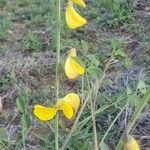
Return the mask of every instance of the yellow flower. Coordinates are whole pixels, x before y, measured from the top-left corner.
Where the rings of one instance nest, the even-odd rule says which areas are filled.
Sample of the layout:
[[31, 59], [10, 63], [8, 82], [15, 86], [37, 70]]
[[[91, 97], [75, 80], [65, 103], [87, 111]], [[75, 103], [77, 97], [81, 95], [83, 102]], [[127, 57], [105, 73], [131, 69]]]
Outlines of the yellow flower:
[[85, 69], [77, 62], [76, 62], [74, 58], [78, 57], [76, 55], [76, 49], [72, 48], [74, 49], [69, 50], [68, 53], [68, 58], [66, 59], [65, 66], [65, 72], [66, 76], [70, 79], [75, 79], [81, 75], [83, 75], [85, 73]]
[[87, 23], [87, 20], [78, 14], [75, 10], [73, 6], [73, 5], [72, 1], [69, 0], [68, 5], [66, 9], [66, 15], [65, 13], [66, 21], [67, 25], [72, 29], [75, 29], [84, 25]]
[[135, 138], [131, 136], [128, 137], [130, 138], [126, 141], [125, 142], [123, 148], [123, 150], [140, 150], [139, 146]]
[[66, 118], [71, 119], [76, 113], [79, 107], [80, 103], [80, 99], [78, 95], [74, 93], [71, 93], [67, 95], [63, 98], [57, 101], [56, 105], [53, 107], [46, 107], [39, 105], [35, 105], [34, 108], [33, 112], [35, 116], [39, 119], [43, 121], [47, 121], [53, 119], [53, 118], [56, 114], [58, 110], [63, 111], [63, 112], [66, 117]]
[[79, 5], [83, 7], [86, 7], [86, 5], [84, 1], [85, 0], [71, 0], [72, 2]]

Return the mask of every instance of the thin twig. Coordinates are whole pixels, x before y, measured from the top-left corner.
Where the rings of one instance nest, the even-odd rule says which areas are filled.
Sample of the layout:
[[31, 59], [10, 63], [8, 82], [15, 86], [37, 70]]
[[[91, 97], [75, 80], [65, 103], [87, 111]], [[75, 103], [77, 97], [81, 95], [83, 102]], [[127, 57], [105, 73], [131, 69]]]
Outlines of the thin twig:
[[96, 125], [95, 112], [95, 108], [98, 92], [99, 90], [105, 77], [106, 71], [111, 63], [113, 58], [113, 55], [112, 55], [106, 64], [106, 65], [103, 72], [104, 72], [102, 78], [101, 77], [100, 81], [96, 81], [96, 88], [94, 92], [93, 90], [94, 94], [94, 100], [92, 103], [92, 98], [90, 98], [91, 100], [91, 104], [92, 118], [93, 125], [94, 139], [95, 150], [98, 150], [99, 149], [98, 145], [97, 132]]
[[94, 138], [94, 142], [95, 150], [98, 150], [98, 146], [97, 133], [96, 125], [95, 112], [95, 106], [93, 106], [92, 96], [91, 95], [90, 102], [91, 106], [92, 120], [93, 126]]
[[[90, 94], [90, 98], [91, 112], [92, 118], [93, 128], [94, 138], [94, 142], [95, 150], [98, 150], [98, 146], [97, 133], [96, 125], [95, 112], [95, 108], [96, 96], [93, 103], [92, 97], [92, 93]], [[87, 81], [89, 90], [91, 90], [91, 87], [90, 86], [88, 77], [87, 76]], [[97, 96], [97, 93], [96, 94]]]

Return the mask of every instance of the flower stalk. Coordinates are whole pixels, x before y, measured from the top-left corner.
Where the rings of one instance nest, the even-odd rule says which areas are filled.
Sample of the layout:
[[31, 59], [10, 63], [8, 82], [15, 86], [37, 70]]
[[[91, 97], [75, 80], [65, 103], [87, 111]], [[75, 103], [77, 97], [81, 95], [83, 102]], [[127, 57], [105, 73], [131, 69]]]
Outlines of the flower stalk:
[[[61, 11], [60, 13], [61, 9], [61, 4], [60, 0], [57, 0], [57, 26], [56, 30], [57, 34], [56, 33], [57, 37], [57, 41], [56, 42], [57, 46], [56, 44], [57, 49], [56, 62], [56, 77], [55, 81], [56, 91], [56, 101], [58, 100], [59, 96], [59, 72], [60, 56], [60, 36], [61, 20]], [[58, 131], [59, 133], [58, 128], [58, 112], [55, 117], [55, 149], [57, 150], [59, 149], [58, 140], [59, 135]]]
[[[93, 128], [94, 138], [94, 144], [95, 150], [98, 150], [98, 146], [97, 133], [96, 124], [95, 111], [95, 100], [96, 102], [95, 98], [93, 103], [92, 95], [91, 93], [90, 98], [91, 111], [92, 117]], [[90, 85], [88, 83], [88, 85], [90, 89]], [[88, 82], [89, 82], [89, 81], [88, 80]], [[97, 95], [96, 94], [96, 96], [97, 96]]]
[[[84, 109], [87, 103], [91, 97], [93, 90], [89, 88], [89, 91], [87, 96], [85, 100], [80, 109], [80, 111], [79, 111], [77, 116], [71, 129], [63, 144], [62, 145], [61, 150], [64, 150], [70, 139], [78, 125], [79, 120]], [[98, 94], [98, 89], [100, 89], [102, 83], [105, 77], [105, 74], [108, 68], [111, 64], [113, 59], [113, 57], [111, 56], [107, 63], [106, 64], [106, 65], [103, 72], [104, 72], [104, 74], [100, 81], [98, 83], [96, 88], [97, 88], [96, 94], [97, 92]], [[93, 115], [92, 113], [92, 118], [95, 118], [95, 111]], [[88, 83], [89, 83], [88, 78], [86, 78]], [[97, 143], [97, 141], [95, 142]], [[99, 144], [95, 144], [97, 145]]]
[[61, 150], [65, 150], [65, 148], [68, 143], [70, 139], [73, 134], [73, 133], [76, 129], [78, 125], [78, 122], [86, 105], [89, 100], [90, 96], [90, 95], [92, 91], [88, 91], [88, 94], [82, 106], [79, 111], [77, 116], [71, 129], [65, 140], [62, 145]]

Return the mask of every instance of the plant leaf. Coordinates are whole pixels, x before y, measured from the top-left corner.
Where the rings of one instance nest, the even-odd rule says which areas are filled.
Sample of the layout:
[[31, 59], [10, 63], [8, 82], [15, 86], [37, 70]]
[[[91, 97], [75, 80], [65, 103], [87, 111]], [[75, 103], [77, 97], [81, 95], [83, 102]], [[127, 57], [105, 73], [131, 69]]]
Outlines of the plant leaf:
[[144, 94], [145, 92], [146, 94], [146, 90], [147, 86], [144, 82], [145, 81], [141, 80], [138, 82], [137, 88], [140, 92]]
[[146, 100], [147, 98], [147, 103], [150, 104], [150, 89], [149, 87], [146, 91], [146, 93], [145, 93], [143, 98], [142, 101], [142, 102]]
[[87, 56], [90, 61], [96, 66], [99, 66], [100, 62], [99, 61], [96, 57], [96, 56], [92, 54]]
[[139, 106], [141, 101], [141, 100], [138, 96], [131, 94], [126, 96], [128, 97], [128, 100], [129, 102], [135, 106]]
[[127, 90], [127, 95], [131, 95], [133, 93], [130, 87], [128, 86], [126, 90]]
[[124, 67], [129, 68], [131, 67], [133, 63], [131, 59], [127, 56], [126, 56], [123, 61], [123, 63]]
[[25, 112], [25, 101], [24, 100], [20, 98], [21, 99], [17, 98], [16, 103], [18, 110], [23, 113]]
[[110, 79], [104, 78], [106, 79], [104, 79], [102, 84], [105, 85], [105, 86], [113, 83]]
[[109, 146], [104, 142], [101, 144], [100, 150], [110, 150]]
[[26, 130], [30, 127], [31, 123], [31, 119], [29, 115], [27, 114], [23, 114], [22, 117], [22, 124], [24, 129]]
[[89, 47], [89, 43], [84, 40], [81, 40], [81, 43], [84, 54], [86, 56], [88, 52]]
[[88, 67], [86, 71], [91, 75], [91, 76], [97, 80], [100, 80], [104, 74], [104, 73], [100, 68], [96, 67], [89, 67], [89, 69]]
[[126, 57], [125, 51], [124, 53], [122, 50], [118, 49], [115, 53], [114, 55], [117, 56]]

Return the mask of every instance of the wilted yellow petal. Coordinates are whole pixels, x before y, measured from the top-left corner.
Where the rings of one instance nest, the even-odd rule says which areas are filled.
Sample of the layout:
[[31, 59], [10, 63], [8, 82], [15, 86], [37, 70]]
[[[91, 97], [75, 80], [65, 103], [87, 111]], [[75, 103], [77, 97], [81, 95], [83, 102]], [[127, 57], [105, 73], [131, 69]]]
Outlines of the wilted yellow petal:
[[75, 113], [76, 113], [79, 107], [80, 103], [80, 99], [78, 95], [74, 93], [69, 93], [71, 94], [68, 94], [61, 100], [64, 101], [67, 103], [74, 109]]
[[124, 143], [123, 150], [140, 150], [139, 146], [137, 142], [134, 137], [130, 136], [130, 137], [128, 141]]
[[83, 7], [86, 7], [86, 5], [84, 1], [85, 0], [70, 0], [73, 2]]
[[52, 119], [55, 115], [58, 109], [56, 108], [50, 108], [39, 105], [35, 105], [34, 108], [33, 112], [35, 116], [39, 119], [43, 121], [47, 121]]
[[68, 57], [76, 57], [76, 49], [75, 48], [71, 48], [68, 52]]
[[73, 4], [70, 0], [66, 9], [66, 15], [65, 13], [66, 21], [67, 25], [72, 29], [74, 29], [82, 26], [86, 24], [87, 23], [86, 19], [79, 15], [75, 10], [73, 6]]

